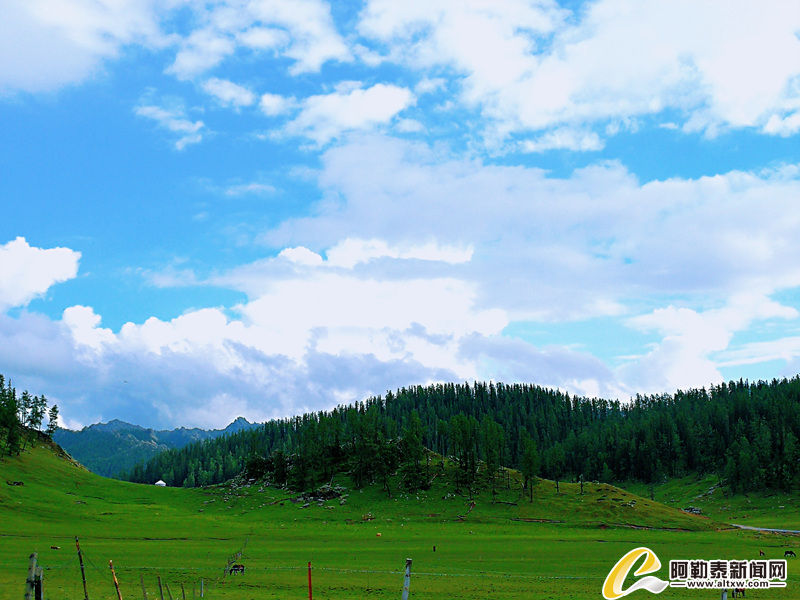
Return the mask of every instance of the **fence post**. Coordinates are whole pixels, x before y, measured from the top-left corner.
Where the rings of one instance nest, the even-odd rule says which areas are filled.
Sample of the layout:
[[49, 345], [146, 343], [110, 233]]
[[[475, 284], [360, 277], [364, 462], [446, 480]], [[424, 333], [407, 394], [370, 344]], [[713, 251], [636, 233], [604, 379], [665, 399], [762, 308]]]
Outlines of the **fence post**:
[[35, 574], [34, 583], [34, 596], [35, 600], [43, 600], [43, 568], [37, 565]]
[[412, 563], [412, 559], [408, 558], [407, 557], [406, 562], [404, 580], [404, 585], [402, 595], [402, 600], [408, 600], [410, 588], [411, 567]]
[[140, 571], [140, 580], [142, 591], [143, 600], [147, 600], [147, 593], [144, 581], [143, 575]]
[[82, 557], [82, 553], [80, 547], [78, 538], [76, 535], [75, 539], [79, 560], [84, 592], [84, 599], [89, 600], [86, 581], [85, 574], [84, 566]]
[[312, 566], [310, 560], [308, 563], [308, 590], [309, 600], [312, 600]]
[[160, 575], [158, 575], [158, 583], [160, 598], [160, 600], [164, 600], [164, 597], [162, 583]]
[[121, 594], [118, 581], [115, 572], [113, 565], [113, 561], [109, 559], [109, 565], [112, 575], [113, 580], [117, 594], [119, 600], [123, 600]]
[[37, 563], [37, 553], [32, 553], [29, 558], [29, 567], [26, 582], [25, 600], [34, 600], [35, 582]]

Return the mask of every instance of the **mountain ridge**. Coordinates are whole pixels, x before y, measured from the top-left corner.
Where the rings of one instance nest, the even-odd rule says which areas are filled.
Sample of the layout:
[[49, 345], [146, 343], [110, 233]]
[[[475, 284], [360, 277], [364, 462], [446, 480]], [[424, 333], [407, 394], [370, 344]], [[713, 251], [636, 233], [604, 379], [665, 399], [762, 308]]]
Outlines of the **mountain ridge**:
[[168, 430], [157, 430], [115, 419], [105, 423], [98, 423], [87, 426], [80, 430], [58, 429], [53, 436], [54, 441], [62, 447], [79, 462], [96, 474], [108, 477], [117, 477], [137, 464], [163, 451], [182, 448], [190, 444], [257, 427], [258, 423], [252, 423], [240, 416], [223, 429], [179, 428]]

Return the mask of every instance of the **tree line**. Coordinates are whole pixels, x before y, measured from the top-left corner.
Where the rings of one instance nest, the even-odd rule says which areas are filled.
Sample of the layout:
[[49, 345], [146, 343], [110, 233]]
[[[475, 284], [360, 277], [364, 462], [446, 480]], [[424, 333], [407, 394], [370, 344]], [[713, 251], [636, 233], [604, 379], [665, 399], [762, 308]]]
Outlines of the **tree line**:
[[637, 395], [628, 402], [573, 396], [564, 392], [534, 385], [475, 382], [413, 386], [328, 411], [270, 421], [255, 429], [165, 452], [136, 467], [124, 477], [132, 481], [151, 483], [159, 479], [176, 486], [199, 486], [220, 483], [243, 472], [249, 477], [268, 477], [273, 483], [297, 490], [311, 490], [341, 472], [348, 473], [357, 487], [376, 482], [389, 490], [389, 477], [399, 476], [410, 490], [425, 487], [438, 470], [443, 474], [445, 457], [456, 467], [448, 472], [459, 490], [472, 486], [480, 469], [493, 476], [504, 466], [521, 470], [527, 484], [539, 477], [554, 479], [655, 482], [692, 473], [718, 475], [735, 492], [766, 488], [793, 490], [800, 487], [800, 377], [769, 382], [732, 381], [711, 387], [658, 395]]
[[47, 425], [44, 433], [51, 438], [57, 428], [58, 415], [59, 411], [57, 405], [48, 406], [48, 401], [44, 395], [32, 396], [27, 390], [18, 395], [16, 389], [0, 373], [0, 441], [3, 445], [0, 449], [0, 458], [6, 455], [19, 455], [26, 447], [29, 440], [29, 432], [34, 431], [41, 432], [47, 416]]

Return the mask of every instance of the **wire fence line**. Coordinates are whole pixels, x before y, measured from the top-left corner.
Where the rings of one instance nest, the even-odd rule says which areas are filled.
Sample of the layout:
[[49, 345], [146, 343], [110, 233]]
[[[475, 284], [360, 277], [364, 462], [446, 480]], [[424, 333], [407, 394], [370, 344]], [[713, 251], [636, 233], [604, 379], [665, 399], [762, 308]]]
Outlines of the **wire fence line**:
[[[447, 573], [424, 571], [414, 571], [414, 577], [467, 577], [484, 578], [546, 580], [565, 580], [596, 579], [596, 576], [584, 576], [523, 574], [499, 571], [472, 570], [471, 572]], [[115, 569], [118, 573], [123, 572], [135, 573], [140, 572], [167, 573], [174, 574], [185, 573], [190, 574], [213, 573], [220, 573], [226, 567], [166, 567], [119, 565], [115, 564]], [[404, 570], [354, 569], [313, 566], [311, 570], [339, 574], [377, 574], [403, 576]], [[248, 572], [259, 571], [307, 571], [307, 565], [296, 566], [248, 567]], [[93, 561], [84, 555], [90, 565], [108, 581], [112, 580], [106, 569], [97, 567]], [[55, 571], [67, 568], [78, 559], [57, 565], [45, 566], [44, 571]], [[17, 568], [18, 564], [0, 563], [0, 567]]]

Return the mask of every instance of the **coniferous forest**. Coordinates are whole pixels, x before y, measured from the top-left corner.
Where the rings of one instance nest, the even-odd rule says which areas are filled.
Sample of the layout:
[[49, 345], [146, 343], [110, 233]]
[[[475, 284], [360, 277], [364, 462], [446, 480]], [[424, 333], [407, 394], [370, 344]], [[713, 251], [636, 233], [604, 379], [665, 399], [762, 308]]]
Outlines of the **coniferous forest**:
[[[58, 412], [57, 405], [48, 406], [48, 402], [44, 395], [32, 396], [27, 390], [18, 395], [16, 389], [0, 373], [0, 458], [6, 455], [19, 455], [26, 447], [33, 432], [44, 433], [51, 438], [57, 428]], [[40, 431], [45, 421], [47, 416], [47, 424], [45, 432]]]
[[399, 474], [409, 490], [425, 488], [445, 455], [454, 465], [455, 486], [469, 489], [480, 469], [493, 475], [503, 466], [519, 469], [527, 482], [537, 476], [552, 479], [655, 482], [692, 473], [717, 475], [735, 493], [764, 488], [791, 490], [800, 488], [800, 377], [769, 382], [734, 381], [713, 387], [653, 396], [637, 396], [628, 402], [578, 397], [533, 385], [492, 383], [441, 384], [406, 388], [328, 411], [271, 421], [255, 429], [165, 452], [134, 468], [125, 478], [132, 481], [150, 483], [162, 478], [168, 485], [201, 486], [223, 482], [241, 473], [253, 478], [268, 477], [272, 482], [299, 491], [315, 489], [338, 473], [348, 473], [357, 487], [372, 483], [382, 484], [389, 494], [389, 475]]

